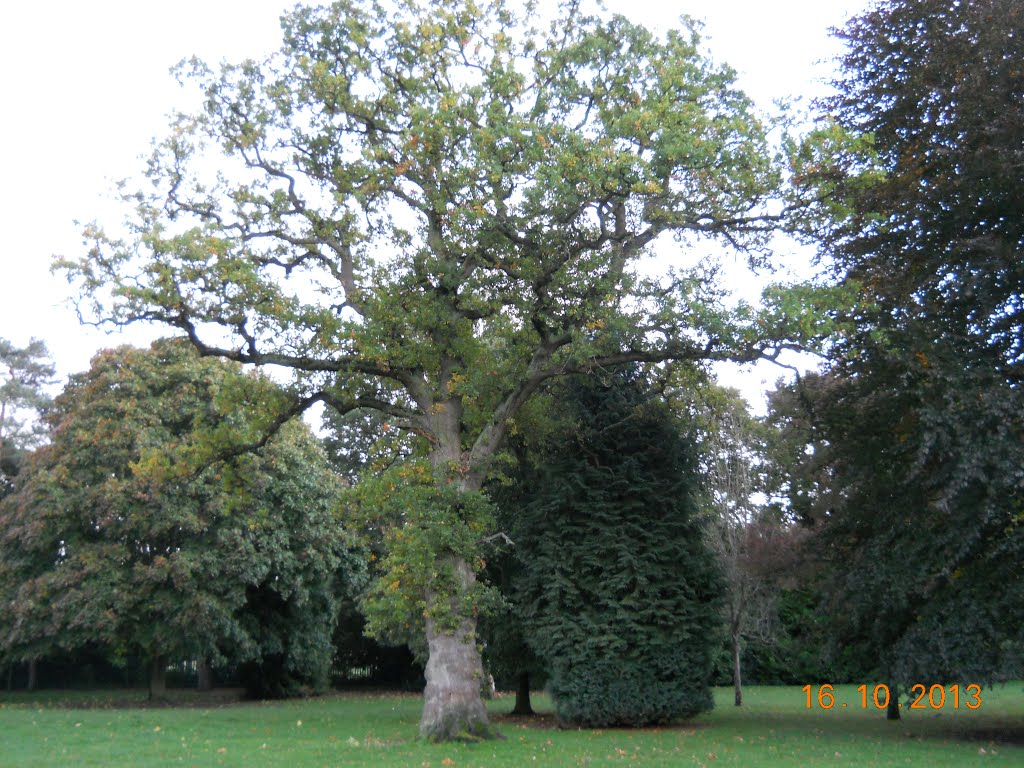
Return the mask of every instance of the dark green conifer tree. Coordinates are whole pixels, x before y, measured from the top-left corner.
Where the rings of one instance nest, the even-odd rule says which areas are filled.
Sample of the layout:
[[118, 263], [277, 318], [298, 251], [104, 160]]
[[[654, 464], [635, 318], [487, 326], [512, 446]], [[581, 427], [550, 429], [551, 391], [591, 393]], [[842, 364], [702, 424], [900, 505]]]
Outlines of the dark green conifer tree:
[[550, 692], [562, 722], [592, 727], [637, 726], [662, 723], [712, 708], [708, 683], [718, 639], [720, 575], [705, 541], [695, 499], [696, 484], [692, 445], [683, 438], [668, 408], [653, 395], [635, 368], [599, 377], [573, 378], [566, 388], [566, 430], [537, 468], [530, 484], [533, 490], [514, 537], [523, 567], [515, 597], [524, 616], [527, 641], [548, 666]]

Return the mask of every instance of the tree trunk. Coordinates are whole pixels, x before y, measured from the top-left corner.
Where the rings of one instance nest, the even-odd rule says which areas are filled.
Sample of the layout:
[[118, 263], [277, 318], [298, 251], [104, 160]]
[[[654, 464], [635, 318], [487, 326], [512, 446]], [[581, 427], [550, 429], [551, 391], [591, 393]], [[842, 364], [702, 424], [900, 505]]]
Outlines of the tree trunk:
[[7, 692], [11, 692], [13, 689], [13, 685], [14, 663], [10, 662], [7, 666]]
[[[467, 611], [466, 601], [476, 581], [475, 573], [465, 558], [454, 553], [437, 552], [437, 568], [451, 571], [451, 583], [438, 590], [428, 585], [426, 597], [426, 636], [428, 647], [428, 658], [425, 669], [424, 704], [420, 724], [420, 736], [434, 742], [476, 740], [502, 737], [491, 727], [482, 697], [483, 667], [477, 641], [475, 617]], [[461, 468], [468, 469], [470, 457], [462, 452], [462, 404], [459, 396], [423, 405], [430, 413], [432, 434], [436, 439], [429, 458], [436, 482], [452, 481], [460, 492], [479, 491], [483, 476], [472, 476]], [[451, 392], [450, 361], [442, 362], [440, 384]]]
[[207, 658], [202, 658], [197, 661], [197, 690], [204, 692], [212, 691], [212, 672]]
[[529, 673], [523, 670], [519, 675], [514, 708], [510, 714], [514, 715], [531, 716], [535, 714], [531, 706], [530, 693]]
[[890, 695], [887, 709], [886, 720], [900, 720], [901, 716], [899, 704], [898, 691], [898, 686], [889, 684], [889, 689]]
[[33, 658], [28, 661], [28, 672], [27, 691], [36, 691], [38, 684], [38, 666], [36, 658]]
[[733, 662], [734, 705], [738, 707], [742, 705], [742, 689], [741, 666], [741, 635], [736, 631], [731, 632], [731, 639]]
[[156, 655], [151, 659], [149, 681], [149, 700], [153, 701], [158, 699], [165, 698], [167, 690], [166, 683], [166, 661], [161, 655]]
[[457, 615], [464, 595], [472, 588], [475, 577], [468, 563], [460, 558], [451, 557], [447, 563], [453, 570], [458, 593], [454, 595], [432, 593], [427, 595], [428, 611], [426, 630], [429, 654], [425, 670], [426, 682], [424, 706], [420, 724], [420, 736], [433, 741], [475, 740], [498, 737], [490, 725], [481, 694], [483, 671], [481, 657], [476, 644], [476, 621], [470, 618], [439, 620], [438, 614]]

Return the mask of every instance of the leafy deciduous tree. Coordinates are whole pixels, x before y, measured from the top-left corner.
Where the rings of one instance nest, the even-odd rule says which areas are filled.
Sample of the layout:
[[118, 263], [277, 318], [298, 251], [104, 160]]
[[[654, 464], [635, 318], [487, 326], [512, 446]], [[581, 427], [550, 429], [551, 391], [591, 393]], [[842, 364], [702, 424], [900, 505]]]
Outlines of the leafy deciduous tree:
[[772, 625], [773, 599], [776, 589], [770, 568], [764, 561], [780, 555], [774, 549], [782, 540], [766, 511], [758, 503], [760, 460], [755, 434], [756, 427], [738, 393], [713, 387], [704, 387], [700, 446], [703, 457], [704, 498], [709, 506], [708, 541], [720, 564], [724, 579], [724, 607], [731, 654], [735, 706], [742, 705], [742, 652], [744, 639], [756, 636], [767, 636]]
[[0, 497], [10, 492], [25, 451], [37, 444], [40, 434], [37, 423], [31, 419], [32, 412], [37, 413], [48, 405], [50, 401], [44, 389], [52, 382], [55, 370], [49, 360], [45, 343], [33, 338], [25, 348], [18, 348], [8, 340], [0, 338]]
[[[660, 235], [722, 237], [735, 246], [758, 249], [781, 214], [771, 208], [783, 176], [766, 139], [766, 129], [726, 68], [715, 66], [701, 53], [695, 27], [687, 21], [661, 38], [621, 17], [599, 18], [569, 1], [549, 29], [535, 27], [533, 5], [515, 12], [502, 1], [457, 4], [343, 0], [325, 8], [298, 9], [283, 18], [284, 45], [277, 57], [211, 70], [196, 61], [183, 70], [206, 94], [200, 114], [180, 117], [148, 167], [157, 192], [136, 195], [130, 237], [118, 239], [93, 226], [89, 255], [63, 264], [95, 302], [94, 315], [119, 323], [157, 321], [181, 329], [204, 354], [296, 371], [295, 398], [279, 419], [321, 400], [342, 413], [370, 407], [426, 441], [435, 500], [478, 493], [518, 412], [545, 381], [559, 374], [642, 360], [752, 358], [765, 352], [763, 328], [748, 314], [733, 324], [701, 269], [647, 280], [634, 267]], [[444, 548], [434, 552], [424, 578], [433, 614], [451, 614], [460, 622], [455, 633], [428, 631], [429, 658], [421, 734], [438, 740], [490, 732], [479, 692], [480, 663], [471, 615], [462, 614], [477, 576], [473, 558]], [[443, 502], [447, 526], [459, 526], [458, 503]], [[220, 174], [203, 176], [213, 151], [223, 155]], [[426, 581], [435, 571], [454, 592], [432, 589]]]
[[99, 353], [88, 372], [73, 377], [48, 414], [52, 443], [39, 450], [24, 483], [2, 505], [3, 647], [6, 655], [38, 656], [55, 647], [70, 649], [96, 642], [115, 656], [136, 655], [152, 660], [151, 694], [159, 696], [168, 659], [231, 657], [234, 661], [278, 655], [285, 670], [314, 681], [326, 676], [338, 601], [360, 568], [336, 516], [340, 489], [310, 433], [299, 423], [289, 424], [259, 453], [211, 463], [210, 457], [247, 442], [257, 420], [250, 410], [273, 398], [276, 387], [261, 377], [244, 375], [236, 365], [200, 358], [184, 340], [157, 342], [150, 351], [124, 347]]
[[1024, 219], [1022, 215], [1024, 116], [1024, 10], [1014, 0], [884, 0], [839, 32], [847, 44], [836, 97], [825, 105], [844, 128], [873, 134], [877, 183], [865, 185], [834, 167], [824, 169], [826, 181], [845, 193], [848, 216], [825, 236], [824, 244], [841, 280], [862, 290], [863, 304], [850, 318], [853, 331], [836, 346], [827, 375], [794, 391], [814, 408], [830, 479], [822, 537], [830, 558], [837, 631], [870, 647], [883, 672], [898, 683], [987, 678], [999, 671], [1007, 640], [1021, 642], [1024, 588], [1018, 565], [1024, 552], [1024, 528], [1020, 524], [1024, 483], [1022, 369], [1024, 362]]
[[[0, 338], [0, 501], [15, 489], [15, 479], [25, 462], [27, 451], [38, 444], [42, 436], [39, 422], [34, 418], [49, 405], [50, 399], [45, 390], [46, 386], [51, 383], [55, 370], [49, 361], [45, 342], [32, 338], [26, 348], [19, 348], [6, 339]], [[28, 688], [33, 689], [36, 683], [36, 658], [29, 656]], [[13, 661], [8, 669], [8, 688], [13, 674]], [[3, 568], [0, 564], [0, 588], [2, 590]]]

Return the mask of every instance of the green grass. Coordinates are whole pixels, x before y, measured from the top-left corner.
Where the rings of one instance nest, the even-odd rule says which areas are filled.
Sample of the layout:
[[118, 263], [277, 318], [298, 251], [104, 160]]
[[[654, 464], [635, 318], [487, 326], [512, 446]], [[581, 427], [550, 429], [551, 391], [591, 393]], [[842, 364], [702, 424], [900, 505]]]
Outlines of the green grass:
[[[830, 710], [806, 709], [806, 695], [797, 687], [748, 688], [743, 708], [732, 707], [730, 689], [716, 690], [717, 710], [675, 727], [661, 729], [582, 731], [556, 729], [550, 716], [530, 721], [505, 717], [513, 702], [509, 696], [490, 703], [506, 741], [476, 744], [430, 745], [415, 740], [420, 697], [395, 694], [343, 694], [304, 701], [203, 706], [201, 695], [183, 692], [177, 696], [186, 707], [139, 708], [144, 694], [132, 692], [0, 694], [0, 766], [266, 766], [300, 768], [307, 766], [407, 766], [430, 768], [457, 766], [728, 766], [899, 766], [1024, 765], [1024, 682], [984, 690], [981, 709], [905, 712], [900, 722], [887, 722], [878, 710], [862, 710], [854, 686], [836, 687], [837, 706]], [[535, 706], [550, 707], [545, 697], [536, 697]]]

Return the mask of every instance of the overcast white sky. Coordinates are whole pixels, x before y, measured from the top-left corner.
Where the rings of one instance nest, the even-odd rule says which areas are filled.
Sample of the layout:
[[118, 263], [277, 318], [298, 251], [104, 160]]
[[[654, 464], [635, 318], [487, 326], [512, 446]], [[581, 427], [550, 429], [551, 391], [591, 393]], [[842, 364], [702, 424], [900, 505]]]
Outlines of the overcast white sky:
[[[186, 94], [167, 72], [176, 61], [194, 54], [210, 62], [261, 57], [279, 43], [279, 16], [294, 4], [277, 0], [178, 0], [173, 3], [132, 0], [37, 0], [9, 4], [0, 17], [0, 83], [4, 108], [0, 116], [0, 233], [0, 336], [22, 345], [32, 336], [46, 340], [62, 376], [84, 369], [95, 350], [127, 341], [140, 343], [160, 332], [109, 335], [80, 326], [69, 303], [69, 289], [63, 279], [48, 273], [53, 254], [79, 254], [83, 248], [76, 220], [118, 223], [122, 213], [113, 202], [113, 181], [140, 176], [151, 139], [163, 135], [171, 109], [186, 104]], [[840, 48], [827, 32], [869, 5], [869, 0], [686, 0], [673, 2], [646, 0], [607, 0], [608, 8], [660, 30], [672, 25], [681, 12], [705, 21], [705, 42], [716, 60], [726, 62], [738, 71], [742, 88], [767, 108], [775, 98], [820, 95], [831, 70], [831, 59]], [[778, 372], [766, 369], [754, 378], [773, 380]], [[759, 384], [748, 380], [745, 389]]]

